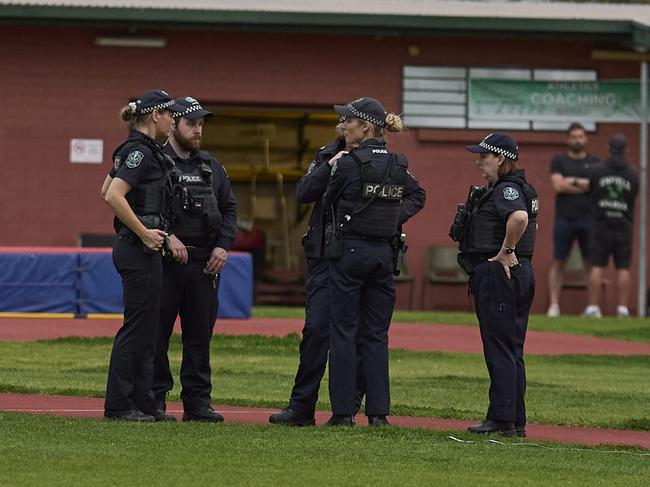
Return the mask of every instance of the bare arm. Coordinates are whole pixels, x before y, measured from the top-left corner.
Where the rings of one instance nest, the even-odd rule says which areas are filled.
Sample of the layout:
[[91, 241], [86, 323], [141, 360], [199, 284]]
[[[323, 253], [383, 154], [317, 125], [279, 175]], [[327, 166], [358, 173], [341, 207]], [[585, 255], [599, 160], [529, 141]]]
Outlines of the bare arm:
[[105, 200], [110, 205], [118, 219], [139, 237], [147, 248], [156, 251], [161, 248], [166, 235], [164, 231], [157, 229], [148, 229], [142, 224], [133, 211], [127, 201], [125, 196], [132, 188], [130, 184], [117, 176], [110, 184], [107, 190]]
[[589, 180], [586, 178], [566, 177], [558, 173], [553, 173], [551, 176], [551, 183], [554, 191], [559, 194], [582, 194], [589, 191]]
[[107, 191], [113, 179], [110, 175], [107, 175], [101, 187], [100, 191], [100, 195], [101, 199], [106, 201], [106, 197]]
[[515, 252], [509, 253], [504, 252], [506, 248], [514, 248], [527, 228], [528, 224], [528, 215], [526, 211], [522, 210], [518, 210], [511, 213], [508, 217], [506, 224], [506, 231], [502, 246], [498, 254], [490, 260], [500, 262], [504, 268], [507, 278], [510, 279], [510, 267], [514, 266], [518, 264], [517, 258]]

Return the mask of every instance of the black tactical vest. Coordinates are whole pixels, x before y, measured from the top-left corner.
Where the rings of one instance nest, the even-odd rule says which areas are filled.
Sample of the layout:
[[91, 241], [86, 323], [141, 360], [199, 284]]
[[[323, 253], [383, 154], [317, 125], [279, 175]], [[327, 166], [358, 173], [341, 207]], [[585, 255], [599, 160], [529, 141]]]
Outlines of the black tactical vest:
[[384, 146], [370, 146], [349, 153], [359, 165], [361, 176], [361, 193], [356, 200], [340, 200], [337, 207], [337, 220], [342, 226], [343, 233], [376, 238], [390, 238], [396, 234], [399, 220], [399, 216], [407, 175], [407, 160], [402, 154], [390, 154]]
[[466, 235], [462, 238], [459, 248], [461, 252], [473, 254], [489, 254], [494, 255], [500, 251], [505, 237], [506, 223], [498, 214], [492, 197], [496, 186], [505, 181], [517, 185], [525, 196], [528, 216], [528, 226], [516, 246], [517, 255], [525, 257], [533, 257], [537, 225], [537, 215], [539, 208], [539, 200], [536, 191], [530, 184], [520, 177], [509, 175], [502, 178], [493, 186], [487, 192], [478, 202], [471, 214]]
[[183, 241], [187, 240], [203, 242], [206, 246], [211, 245], [221, 225], [222, 218], [212, 184], [213, 176], [209, 161], [203, 161], [190, 172], [180, 172], [173, 190], [172, 204], [174, 220], [173, 232]]
[[[143, 223], [149, 228], [155, 227], [164, 228], [168, 225], [170, 216], [169, 211], [169, 204], [172, 185], [171, 181], [172, 175], [175, 171], [175, 165], [172, 159], [162, 151], [162, 147], [152, 140], [145, 136], [135, 136], [131, 135], [121, 144], [117, 147], [113, 154], [113, 161], [119, 151], [128, 147], [129, 151], [136, 150], [138, 146], [145, 145], [149, 148], [159, 164], [164, 176], [158, 179], [142, 183], [131, 189], [126, 195], [126, 199], [135, 214], [139, 217], [146, 217], [153, 216], [158, 217], [160, 223]], [[123, 225], [116, 218], [114, 224], [116, 231]], [[154, 222], [150, 218], [147, 222]]]

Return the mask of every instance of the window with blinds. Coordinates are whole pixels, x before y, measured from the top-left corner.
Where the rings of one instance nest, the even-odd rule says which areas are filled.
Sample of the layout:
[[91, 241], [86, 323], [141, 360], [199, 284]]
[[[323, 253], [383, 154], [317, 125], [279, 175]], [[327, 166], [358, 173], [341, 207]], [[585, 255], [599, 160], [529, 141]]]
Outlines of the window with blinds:
[[[402, 88], [402, 110], [403, 118], [407, 126], [414, 128], [460, 129], [540, 130], [565, 131], [569, 124], [564, 122], [512, 121], [496, 120], [488, 122], [470, 119], [468, 115], [468, 96], [469, 80], [475, 78], [552, 81], [597, 81], [597, 72], [593, 70], [531, 69], [517, 68], [499, 68], [405, 65], [403, 69]], [[596, 123], [577, 121], [582, 123], [588, 131], [595, 131]]]

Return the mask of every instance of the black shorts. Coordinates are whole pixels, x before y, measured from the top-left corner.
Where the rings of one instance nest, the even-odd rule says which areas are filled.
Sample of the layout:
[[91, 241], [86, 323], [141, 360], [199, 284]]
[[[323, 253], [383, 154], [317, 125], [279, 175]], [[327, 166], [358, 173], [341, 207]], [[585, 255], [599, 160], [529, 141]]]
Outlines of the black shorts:
[[577, 240], [579, 245], [582, 256], [588, 260], [590, 256], [590, 248], [589, 244], [591, 228], [591, 218], [588, 216], [581, 219], [568, 219], [557, 217], [554, 228], [554, 258], [561, 261], [566, 260], [570, 253], [574, 241]]
[[600, 267], [606, 267], [608, 263], [610, 254], [613, 256], [615, 267], [618, 269], [629, 269], [631, 264], [633, 232], [632, 231], [632, 224], [614, 225], [603, 222], [597, 221], [592, 225], [591, 248], [591, 262], [593, 266]]

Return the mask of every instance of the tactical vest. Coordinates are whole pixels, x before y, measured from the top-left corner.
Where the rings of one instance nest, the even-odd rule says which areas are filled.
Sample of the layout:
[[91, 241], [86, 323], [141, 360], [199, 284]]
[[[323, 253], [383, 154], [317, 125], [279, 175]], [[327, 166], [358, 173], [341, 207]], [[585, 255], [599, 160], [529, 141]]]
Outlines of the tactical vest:
[[196, 166], [193, 170], [186, 172], [179, 171], [177, 182], [174, 186], [172, 200], [174, 223], [173, 232], [182, 240], [199, 240], [205, 242], [206, 247], [213, 242], [222, 221], [222, 217], [218, 206], [218, 202], [212, 186], [213, 176], [212, 170], [208, 162], [202, 161], [200, 165]]
[[370, 146], [349, 153], [359, 165], [361, 176], [361, 193], [356, 200], [340, 200], [337, 207], [337, 220], [342, 227], [343, 235], [347, 234], [378, 238], [389, 238], [396, 235], [405, 185], [408, 176], [406, 171], [408, 163], [405, 157], [400, 154], [391, 154], [382, 146]]
[[503, 187], [502, 182], [509, 182], [518, 185], [525, 197], [528, 216], [528, 226], [516, 246], [517, 255], [525, 257], [533, 257], [537, 225], [537, 215], [539, 208], [538, 196], [534, 188], [522, 178], [510, 175], [502, 178], [493, 186], [487, 192], [478, 202], [471, 214], [467, 234], [462, 240], [459, 246], [461, 252], [476, 254], [490, 254], [494, 255], [500, 251], [505, 237], [506, 223], [498, 214], [492, 195], [496, 186]]
[[[171, 180], [172, 175], [175, 171], [175, 165], [172, 159], [162, 151], [161, 147], [152, 140], [145, 136], [129, 136], [124, 142], [117, 147], [113, 154], [113, 161], [118, 151], [129, 146], [130, 151], [137, 150], [138, 145], [145, 145], [149, 148], [161, 167], [164, 177], [139, 184], [126, 194], [126, 199], [135, 214], [139, 217], [155, 216], [160, 218], [160, 223], [153, 226], [160, 228], [166, 228], [170, 219], [169, 206], [172, 185]], [[114, 225], [117, 232], [123, 224], [116, 219]], [[152, 226], [145, 223], [148, 228]]]

